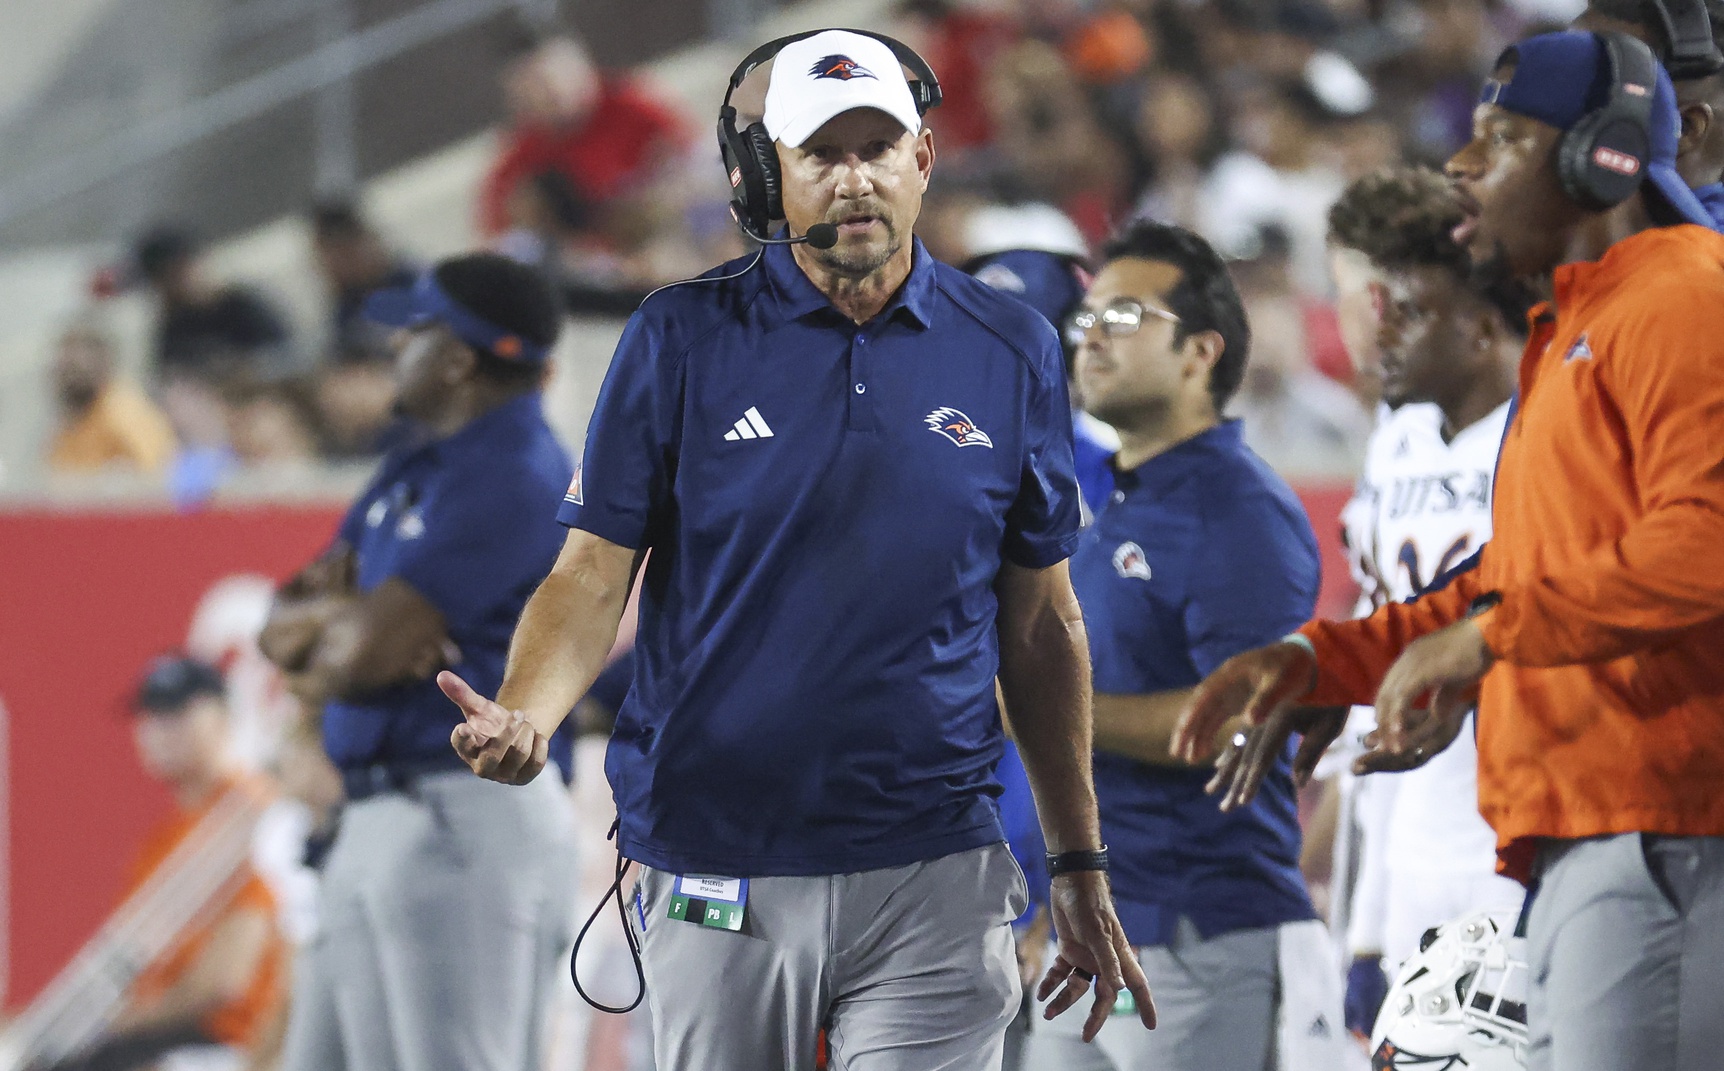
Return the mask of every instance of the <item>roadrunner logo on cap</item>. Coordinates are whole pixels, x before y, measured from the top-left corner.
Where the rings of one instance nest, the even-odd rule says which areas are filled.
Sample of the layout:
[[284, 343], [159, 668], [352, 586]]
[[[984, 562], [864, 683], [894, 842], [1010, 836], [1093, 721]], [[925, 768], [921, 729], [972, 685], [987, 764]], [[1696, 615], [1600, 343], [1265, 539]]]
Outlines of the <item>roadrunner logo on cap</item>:
[[823, 57], [810, 68], [809, 74], [816, 79], [827, 78], [847, 81], [860, 78], [876, 79], [874, 73], [844, 55], [836, 54]]
[[960, 447], [979, 445], [992, 448], [991, 438], [977, 427], [963, 412], [949, 407], [939, 407], [923, 418], [929, 430], [941, 435]]

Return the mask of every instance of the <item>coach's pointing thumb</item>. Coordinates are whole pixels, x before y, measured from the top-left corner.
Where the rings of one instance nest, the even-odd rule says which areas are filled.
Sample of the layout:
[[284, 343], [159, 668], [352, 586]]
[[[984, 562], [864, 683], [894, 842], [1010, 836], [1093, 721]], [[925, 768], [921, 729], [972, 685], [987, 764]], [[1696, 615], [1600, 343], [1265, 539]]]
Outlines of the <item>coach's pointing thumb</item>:
[[488, 738], [500, 730], [503, 725], [493, 709], [495, 705], [479, 694], [459, 676], [452, 671], [444, 670], [437, 675], [436, 682], [445, 695], [461, 709], [473, 737]]

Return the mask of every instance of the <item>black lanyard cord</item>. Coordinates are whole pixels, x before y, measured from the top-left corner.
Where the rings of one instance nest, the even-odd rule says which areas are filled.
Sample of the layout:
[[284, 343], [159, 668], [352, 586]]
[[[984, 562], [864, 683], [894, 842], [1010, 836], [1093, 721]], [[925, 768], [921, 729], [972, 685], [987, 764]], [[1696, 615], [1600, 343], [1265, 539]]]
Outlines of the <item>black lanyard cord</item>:
[[[629, 863], [623, 856], [619, 844], [613, 883], [603, 895], [576, 938], [570, 961], [570, 973], [575, 988], [583, 1000], [596, 1010], [612, 1014], [625, 1014], [632, 1011], [642, 1003], [646, 993], [646, 982], [639, 943], [628, 921], [622, 889], [623, 880]], [[612, 1007], [598, 1001], [589, 995], [582, 986], [578, 972], [578, 954], [586, 936], [607, 904], [614, 896], [616, 901], [619, 918], [628, 944], [638, 984], [637, 994], [631, 1003], [624, 1007]], [[613, 823], [607, 839], [615, 839], [618, 829], [618, 823]]]

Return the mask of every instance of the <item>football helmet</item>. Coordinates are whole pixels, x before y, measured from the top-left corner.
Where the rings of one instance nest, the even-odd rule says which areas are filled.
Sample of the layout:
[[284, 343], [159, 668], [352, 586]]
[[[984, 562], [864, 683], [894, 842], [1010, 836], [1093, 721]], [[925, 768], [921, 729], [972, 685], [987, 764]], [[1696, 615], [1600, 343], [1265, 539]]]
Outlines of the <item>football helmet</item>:
[[1372, 1071], [1523, 1071], [1527, 1039], [1525, 1007], [1528, 973], [1522, 939], [1506, 935], [1489, 915], [1481, 912], [1463, 917], [1425, 933], [1419, 952], [1405, 962], [1380, 1011], [1371, 1037]]

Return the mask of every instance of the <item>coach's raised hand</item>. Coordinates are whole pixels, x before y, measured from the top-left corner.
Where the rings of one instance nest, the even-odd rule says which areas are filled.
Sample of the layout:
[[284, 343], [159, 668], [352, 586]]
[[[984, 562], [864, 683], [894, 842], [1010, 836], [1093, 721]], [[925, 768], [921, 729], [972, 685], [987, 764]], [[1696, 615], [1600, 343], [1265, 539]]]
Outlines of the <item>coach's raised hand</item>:
[[1194, 765], [1210, 758], [1215, 752], [1215, 738], [1229, 718], [1242, 715], [1249, 726], [1263, 725], [1271, 716], [1308, 694], [1314, 683], [1316, 664], [1312, 653], [1300, 644], [1283, 641], [1237, 655], [1223, 663], [1201, 683], [1176, 726], [1172, 740], [1173, 755]]
[[454, 749], [478, 776], [511, 785], [523, 785], [531, 781], [545, 767], [548, 757], [549, 738], [536, 730], [524, 716], [480, 695], [455, 673], [446, 670], [438, 675], [437, 682], [444, 694], [462, 710], [465, 720], [452, 731], [451, 740]]

